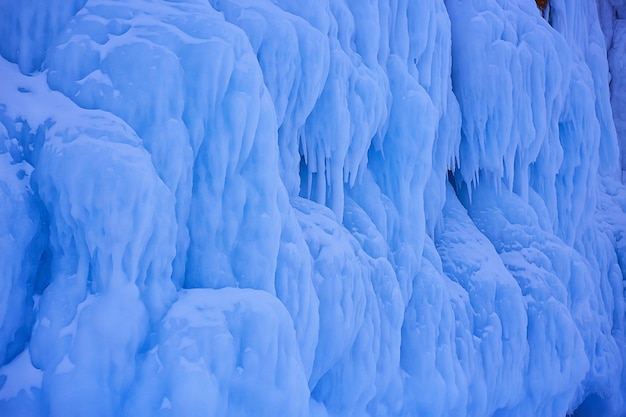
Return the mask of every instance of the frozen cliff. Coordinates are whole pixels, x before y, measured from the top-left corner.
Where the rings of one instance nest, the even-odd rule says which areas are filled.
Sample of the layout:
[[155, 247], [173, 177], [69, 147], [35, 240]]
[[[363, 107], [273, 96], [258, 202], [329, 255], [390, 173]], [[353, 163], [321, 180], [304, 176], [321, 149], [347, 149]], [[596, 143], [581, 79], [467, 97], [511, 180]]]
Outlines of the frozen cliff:
[[624, 281], [626, 277], [626, 190], [621, 181], [626, 153], [626, 6], [619, 0], [551, 0], [544, 11], [531, 0], [0, 0], [0, 416], [174, 416], [408, 416], [509, 417], [622, 416], [626, 414], [626, 357]]

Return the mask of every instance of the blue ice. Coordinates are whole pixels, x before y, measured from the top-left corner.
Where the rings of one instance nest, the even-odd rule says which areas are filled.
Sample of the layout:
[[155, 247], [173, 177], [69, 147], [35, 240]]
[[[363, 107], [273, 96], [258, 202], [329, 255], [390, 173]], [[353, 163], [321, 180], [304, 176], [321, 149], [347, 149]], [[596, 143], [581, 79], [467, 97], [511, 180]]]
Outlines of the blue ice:
[[626, 41], [626, 3], [620, 0], [551, 0], [542, 12], [532, 0], [318, 0], [132, 0], [0, 1], [0, 416], [294, 416], [327, 417], [362, 416], [623, 416], [626, 410], [625, 278], [626, 274]]

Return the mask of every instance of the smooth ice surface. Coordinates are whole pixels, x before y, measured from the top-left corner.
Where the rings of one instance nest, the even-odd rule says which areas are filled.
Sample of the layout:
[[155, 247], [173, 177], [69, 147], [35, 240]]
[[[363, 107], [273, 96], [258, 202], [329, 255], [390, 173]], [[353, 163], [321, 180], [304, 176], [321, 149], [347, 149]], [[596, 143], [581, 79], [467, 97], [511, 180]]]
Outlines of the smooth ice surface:
[[626, 271], [626, 61], [626, 4], [621, 0], [551, 0], [542, 12], [533, 0], [319, 0], [134, 0], [0, 1], [0, 416], [500, 416], [626, 416], [626, 356], [624, 283]]

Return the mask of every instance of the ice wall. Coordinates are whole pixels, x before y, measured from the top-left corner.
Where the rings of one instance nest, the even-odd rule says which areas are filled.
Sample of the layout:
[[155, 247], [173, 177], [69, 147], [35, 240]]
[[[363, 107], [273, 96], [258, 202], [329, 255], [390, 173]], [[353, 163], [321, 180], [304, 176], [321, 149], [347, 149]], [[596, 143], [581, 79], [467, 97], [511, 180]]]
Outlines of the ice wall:
[[626, 405], [624, 314], [626, 190], [619, 180], [619, 48], [606, 52], [606, 40], [620, 31], [606, 31], [608, 2], [552, 0], [543, 16], [532, 0], [362, 1], [226, 0], [29, 2], [0, 1], [0, 193], [0, 271], [0, 414], [10, 416], [247, 416], [506, 416], [623, 415]]
[[622, 181], [626, 176], [626, 109], [626, 87], [624, 84], [624, 73], [626, 66], [623, 56], [626, 49], [626, 42], [624, 16], [626, 16], [626, 4], [621, 0], [603, 0], [598, 2], [598, 9], [601, 26], [604, 34], [611, 76], [610, 81], [611, 97], [614, 119], [620, 145], [620, 159], [622, 170]]

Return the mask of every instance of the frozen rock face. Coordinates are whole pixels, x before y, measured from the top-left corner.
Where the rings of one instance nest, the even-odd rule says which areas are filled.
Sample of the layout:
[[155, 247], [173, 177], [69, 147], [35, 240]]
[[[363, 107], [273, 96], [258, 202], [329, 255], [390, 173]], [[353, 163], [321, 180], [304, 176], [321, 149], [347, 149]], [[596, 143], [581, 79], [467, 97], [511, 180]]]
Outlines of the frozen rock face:
[[622, 415], [626, 405], [624, 287], [626, 264], [626, 190], [619, 180], [620, 90], [622, 50], [619, 1], [552, 0], [542, 14], [534, 1], [357, 1], [233, 0], [32, 2], [0, 2], [0, 227], [0, 414], [10, 416], [507, 416]]
[[620, 158], [622, 170], [622, 182], [626, 177], [626, 84], [624, 80], [626, 76], [626, 61], [624, 57], [626, 54], [626, 3], [622, 0], [603, 0], [598, 2], [598, 8], [601, 26], [605, 37], [609, 65], [611, 76], [610, 82], [611, 96], [611, 102], [613, 109], [614, 119], [620, 145]]

